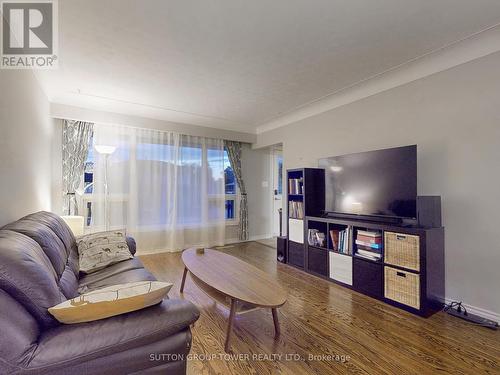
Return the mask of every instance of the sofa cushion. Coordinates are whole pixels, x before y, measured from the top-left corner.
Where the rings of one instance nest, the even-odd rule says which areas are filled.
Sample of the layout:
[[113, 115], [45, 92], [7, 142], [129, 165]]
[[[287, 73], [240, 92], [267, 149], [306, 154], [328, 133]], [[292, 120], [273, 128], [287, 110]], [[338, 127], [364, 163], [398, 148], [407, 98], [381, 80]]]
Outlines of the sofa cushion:
[[12, 373], [17, 367], [25, 365], [29, 362], [37, 346], [37, 340], [40, 333], [38, 323], [27, 310], [6, 292], [0, 289], [0, 365], [0, 374]]
[[72, 232], [68, 225], [65, 223], [61, 217], [53, 213], [44, 211], [42, 211], [35, 213], [31, 214], [24, 217], [20, 220], [30, 220], [41, 223], [45, 225], [51, 229], [59, 238], [63, 243], [69, 256], [71, 252], [77, 252], [77, 249], [75, 237]]
[[[165, 300], [160, 304], [146, 309], [101, 320], [73, 325], [61, 325], [47, 331], [41, 335], [38, 346], [33, 356], [28, 368], [37, 373], [64, 374], [64, 370], [73, 369], [82, 366], [86, 369], [88, 373], [97, 373], [105, 368], [108, 373], [126, 373], [159, 365], [150, 358], [151, 353], [176, 353], [179, 347], [169, 344], [169, 337], [185, 330], [198, 319], [199, 313], [197, 309], [191, 302], [183, 300]], [[176, 341], [184, 353], [189, 352], [188, 341], [184, 335], [182, 340]]]
[[114, 285], [127, 283], [131, 282], [146, 281], [156, 281], [156, 278], [147, 270], [143, 268], [134, 269], [126, 270], [104, 278], [96, 279], [96, 281], [88, 280], [86, 284], [80, 284], [79, 293], [83, 293], [103, 288]]
[[78, 295], [79, 278], [78, 271], [78, 254], [75, 252], [71, 253], [67, 261], [67, 264], [64, 271], [59, 280], [59, 286], [67, 298], [72, 298]]
[[[101, 348], [97, 352], [81, 357], [72, 357], [65, 361], [50, 362], [44, 358], [46, 354], [48, 358], [52, 353], [40, 353], [40, 356], [32, 366], [23, 371], [15, 371], [12, 375], [88, 375], [94, 374], [117, 375], [153, 375], [186, 375], [187, 356], [189, 352], [192, 336], [189, 327], [171, 335], [164, 335], [161, 339], [138, 346], [128, 347], [124, 345], [123, 350], [116, 350], [115, 347]], [[161, 354], [160, 359], [153, 358], [157, 353]], [[11, 375], [10, 373], [2, 373], [2, 375]]]
[[29, 237], [17, 232], [6, 230], [0, 230], [0, 287], [27, 309], [44, 328], [58, 324], [56, 320], [48, 313], [48, 308], [64, 301], [66, 297], [59, 288], [57, 275], [51, 262], [38, 243]]
[[30, 220], [19, 220], [9, 224], [1, 229], [9, 230], [21, 233], [31, 238], [37, 242], [50, 260], [59, 278], [63, 273], [68, 257], [67, 251], [64, 245], [57, 235], [48, 227], [41, 223]]
[[57, 278], [57, 282], [61, 290], [67, 299], [71, 299], [77, 295], [78, 283], [78, 258], [74, 252], [68, 254], [68, 250], [60, 239], [51, 228], [42, 223], [31, 220], [22, 219], [7, 225], [2, 229], [10, 230], [24, 234], [37, 242], [49, 259], [55, 271]]
[[95, 283], [118, 274], [127, 271], [135, 269], [140, 269], [144, 268], [143, 263], [137, 258], [133, 258], [109, 266], [103, 269], [90, 274], [81, 274], [79, 281], [79, 288], [85, 287], [88, 283], [89, 284]]

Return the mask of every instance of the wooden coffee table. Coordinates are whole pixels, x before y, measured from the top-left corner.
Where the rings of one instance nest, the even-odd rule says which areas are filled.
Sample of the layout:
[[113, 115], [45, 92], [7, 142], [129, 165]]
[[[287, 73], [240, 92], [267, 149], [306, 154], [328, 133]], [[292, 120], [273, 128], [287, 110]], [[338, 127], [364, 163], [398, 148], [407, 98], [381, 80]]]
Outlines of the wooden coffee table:
[[277, 312], [277, 308], [281, 307], [286, 301], [286, 292], [268, 274], [253, 266], [233, 256], [215, 250], [207, 249], [202, 253], [193, 248], [183, 251], [182, 258], [185, 267], [179, 292], [183, 293], [187, 272], [189, 271], [193, 280], [200, 289], [217, 302], [230, 309], [225, 345], [225, 351], [228, 351], [232, 327], [235, 314], [240, 314], [260, 308], [270, 308], [272, 312], [275, 330], [275, 337], [279, 336], [280, 330]]

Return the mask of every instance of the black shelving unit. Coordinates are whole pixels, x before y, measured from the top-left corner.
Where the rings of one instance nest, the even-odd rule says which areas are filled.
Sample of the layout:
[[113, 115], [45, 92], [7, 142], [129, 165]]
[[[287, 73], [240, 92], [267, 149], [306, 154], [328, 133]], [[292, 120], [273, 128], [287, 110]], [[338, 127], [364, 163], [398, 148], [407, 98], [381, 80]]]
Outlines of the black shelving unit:
[[[336, 283], [421, 316], [427, 316], [442, 308], [444, 294], [444, 228], [440, 227], [431, 228], [414, 226], [407, 226], [347, 217], [322, 217], [325, 206], [325, 174], [323, 169], [315, 168], [302, 168], [287, 170], [287, 187], [294, 183], [292, 194], [287, 190], [287, 208], [293, 202], [299, 202], [302, 206], [303, 211], [300, 218], [287, 213], [287, 263], [314, 275]], [[397, 264], [386, 262], [385, 232], [396, 234], [400, 237], [415, 236], [419, 241], [418, 269], [409, 269]], [[380, 252], [381, 256], [378, 260], [362, 258], [356, 255], [357, 246], [355, 242], [358, 230], [377, 231], [382, 235]], [[409, 303], [403, 298], [398, 301], [398, 296], [392, 298], [386, 287], [391, 283], [385, 283], [389, 272], [398, 282], [406, 279], [419, 280], [412, 285], [418, 287], [418, 293], [413, 293], [416, 303]], [[308, 243], [308, 229], [315, 229], [324, 234], [326, 240], [322, 247]], [[330, 230], [339, 231], [347, 230], [348, 234], [345, 238], [346, 245], [343, 250], [338, 248], [338, 244], [334, 244], [330, 235]], [[421, 204], [419, 214], [429, 214]]]
[[[327, 249], [310, 246], [306, 241], [305, 250], [309, 261], [306, 265], [305, 271], [354, 290], [410, 312], [423, 316], [428, 316], [442, 308], [442, 298], [444, 294], [444, 228], [430, 228], [408, 227], [353, 219], [337, 218], [329, 218], [314, 216], [308, 216], [305, 221], [307, 233], [308, 228], [317, 228], [321, 225], [325, 225], [329, 228], [349, 228], [349, 249], [348, 254], [342, 254], [333, 250], [330, 236], [328, 240]], [[386, 231], [400, 234], [401, 236], [408, 235], [418, 236], [420, 245], [420, 263], [418, 271], [387, 263], [384, 257], [384, 235]], [[418, 309], [385, 297], [385, 290], [384, 269], [387, 267], [395, 269], [418, 276], [420, 295]], [[355, 237], [358, 229], [372, 231], [379, 231], [382, 235], [381, 259], [377, 261], [359, 257], [355, 255], [356, 248]]]
[[[307, 243], [307, 235], [305, 225], [305, 218], [308, 216], [320, 216], [325, 206], [325, 174], [323, 169], [313, 168], [287, 169], [287, 232], [288, 246], [287, 263], [295, 267], [302, 269], [307, 269], [308, 259], [305, 250], [305, 243]], [[297, 215], [295, 211], [291, 209], [291, 203], [300, 206], [302, 210], [302, 215]]]

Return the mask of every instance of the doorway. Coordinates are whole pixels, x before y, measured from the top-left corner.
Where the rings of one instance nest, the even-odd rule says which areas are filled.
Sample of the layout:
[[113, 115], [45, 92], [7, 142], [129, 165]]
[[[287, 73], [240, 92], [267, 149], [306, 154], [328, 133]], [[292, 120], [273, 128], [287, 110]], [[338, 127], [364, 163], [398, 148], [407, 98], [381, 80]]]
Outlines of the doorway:
[[278, 144], [273, 146], [271, 150], [271, 158], [272, 168], [271, 166], [273, 188], [271, 193], [273, 194], [272, 199], [273, 204], [272, 205], [272, 232], [275, 237], [280, 235], [281, 224], [280, 215], [280, 209], [283, 210], [283, 196], [282, 198], [283, 190], [283, 149], [282, 144]]

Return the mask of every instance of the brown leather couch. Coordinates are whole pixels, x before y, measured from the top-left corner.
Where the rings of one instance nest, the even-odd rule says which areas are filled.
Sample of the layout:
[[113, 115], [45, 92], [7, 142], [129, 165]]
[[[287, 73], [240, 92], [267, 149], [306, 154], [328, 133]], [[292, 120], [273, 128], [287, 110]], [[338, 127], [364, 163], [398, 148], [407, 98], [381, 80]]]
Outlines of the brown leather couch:
[[[83, 277], [79, 275], [77, 246], [71, 230], [59, 216], [48, 212], [40, 212], [27, 216], [0, 229], [0, 374], [165, 374], [185, 374], [187, 357], [191, 344], [190, 325], [198, 319], [199, 313], [196, 307], [188, 301], [171, 299], [164, 300], [161, 304], [138, 311], [97, 321], [70, 325], [60, 324], [48, 313], [47, 309], [65, 300], [77, 297], [79, 293], [121, 283], [156, 279], [136, 257]], [[127, 239], [131, 253], [135, 254], [135, 241]]]

